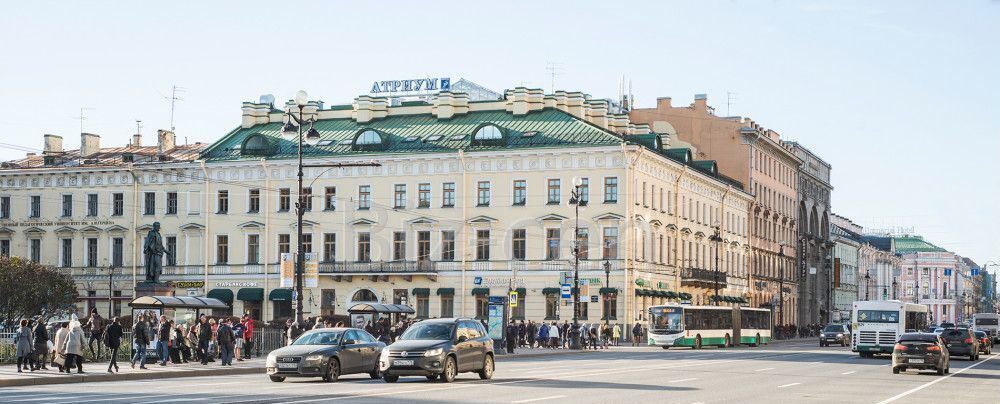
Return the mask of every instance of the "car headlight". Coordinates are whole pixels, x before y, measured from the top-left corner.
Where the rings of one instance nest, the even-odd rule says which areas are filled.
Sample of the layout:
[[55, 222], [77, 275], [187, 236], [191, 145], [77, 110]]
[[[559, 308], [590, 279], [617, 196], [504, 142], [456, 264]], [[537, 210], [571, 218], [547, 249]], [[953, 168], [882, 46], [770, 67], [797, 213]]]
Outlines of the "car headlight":
[[275, 367], [276, 365], [276, 356], [272, 354], [269, 354], [266, 359], [266, 366], [269, 367]]
[[389, 356], [389, 350], [387, 349], [383, 349], [380, 354], [380, 360], [387, 360]]
[[437, 356], [443, 353], [443, 348], [434, 348], [428, 350], [424, 352], [424, 356], [427, 357]]
[[843, 334], [837, 334], [838, 339], [839, 338], [843, 337]]
[[312, 355], [305, 357], [305, 361], [308, 362], [319, 362], [323, 360], [324, 359], [324, 355]]
[[820, 337], [826, 337], [826, 336], [823, 332], [822, 334], [821, 332]]

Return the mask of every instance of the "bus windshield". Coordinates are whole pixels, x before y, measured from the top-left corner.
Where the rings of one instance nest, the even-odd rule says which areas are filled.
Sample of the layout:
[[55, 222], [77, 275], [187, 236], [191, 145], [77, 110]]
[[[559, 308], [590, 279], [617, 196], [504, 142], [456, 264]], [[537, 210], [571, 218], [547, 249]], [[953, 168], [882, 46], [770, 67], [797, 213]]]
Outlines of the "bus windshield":
[[857, 313], [857, 322], [897, 323], [899, 322], [899, 311], [875, 310], [859, 310]]
[[650, 309], [650, 326], [652, 330], [670, 333], [680, 332], [684, 329], [683, 325], [682, 308], [676, 307], [654, 307]]

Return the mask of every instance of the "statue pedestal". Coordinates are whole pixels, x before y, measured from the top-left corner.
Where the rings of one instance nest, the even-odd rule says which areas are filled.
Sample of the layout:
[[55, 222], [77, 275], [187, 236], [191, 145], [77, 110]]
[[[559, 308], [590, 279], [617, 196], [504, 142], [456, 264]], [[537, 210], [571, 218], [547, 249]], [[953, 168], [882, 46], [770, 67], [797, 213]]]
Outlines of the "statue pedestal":
[[168, 283], [138, 282], [135, 287], [135, 298], [146, 296], [174, 296], [174, 287]]

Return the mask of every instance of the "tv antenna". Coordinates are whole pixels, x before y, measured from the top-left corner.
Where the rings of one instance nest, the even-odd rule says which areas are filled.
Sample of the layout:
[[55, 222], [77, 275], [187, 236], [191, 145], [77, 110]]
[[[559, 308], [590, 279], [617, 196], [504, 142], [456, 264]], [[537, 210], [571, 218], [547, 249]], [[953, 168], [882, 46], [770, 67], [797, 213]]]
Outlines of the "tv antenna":
[[170, 125], [171, 131], [175, 131], [174, 121], [175, 111], [175, 107], [176, 101], [183, 101], [183, 99], [177, 96], [177, 92], [184, 92], [185, 89], [176, 85], [173, 85], [171, 95], [168, 97], [163, 97], [170, 100], [171, 107], [170, 120]]
[[726, 116], [732, 116], [731, 111], [731, 107], [736, 103], [737, 97], [737, 93], [727, 91], [727, 107]]
[[73, 118], [79, 120], [80, 124], [80, 133], [82, 134], [84, 130], [84, 122], [87, 118], [85, 116], [85, 111], [88, 110], [92, 110], [95, 108], [87, 107], [81, 107], [79, 110], [79, 116]]
[[563, 72], [561, 68], [558, 64], [551, 62], [547, 62], [546, 69], [550, 77], [550, 89], [551, 93], [555, 93], [555, 80], [556, 76], [562, 74]]

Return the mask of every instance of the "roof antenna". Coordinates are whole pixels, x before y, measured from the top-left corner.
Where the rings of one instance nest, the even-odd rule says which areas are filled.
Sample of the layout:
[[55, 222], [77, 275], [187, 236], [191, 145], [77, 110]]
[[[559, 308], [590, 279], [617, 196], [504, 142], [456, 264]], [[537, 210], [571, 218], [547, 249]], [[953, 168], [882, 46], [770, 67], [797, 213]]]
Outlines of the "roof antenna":
[[726, 116], [728, 117], [732, 116], [731, 111], [731, 106], [735, 104], [737, 97], [737, 93], [727, 91], [727, 107]]
[[183, 99], [178, 97], [177, 94], [179, 92], [184, 92], [185, 89], [176, 85], [173, 85], [171, 95], [170, 97], [164, 97], [165, 99], [169, 99], [171, 104], [170, 125], [171, 131], [175, 131], [174, 121], [175, 109], [175, 105], [176, 101], [183, 101]]
[[92, 110], [95, 108], [87, 107], [81, 107], [80, 110], [79, 116], [74, 118], [79, 120], [80, 122], [80, 133], [82, 134], [84, 130], [84, 122], [87, 118], [85, 116], [84, 111], [87, 110]]
[[558, 64], [551, 62], [547, 62], [546, 70], [549, 72], [550, 78], [550, 85], [551, 93], [555, 93], [555, 84], [554, 86], [556, 76], [562, 73], [561, 69]]

